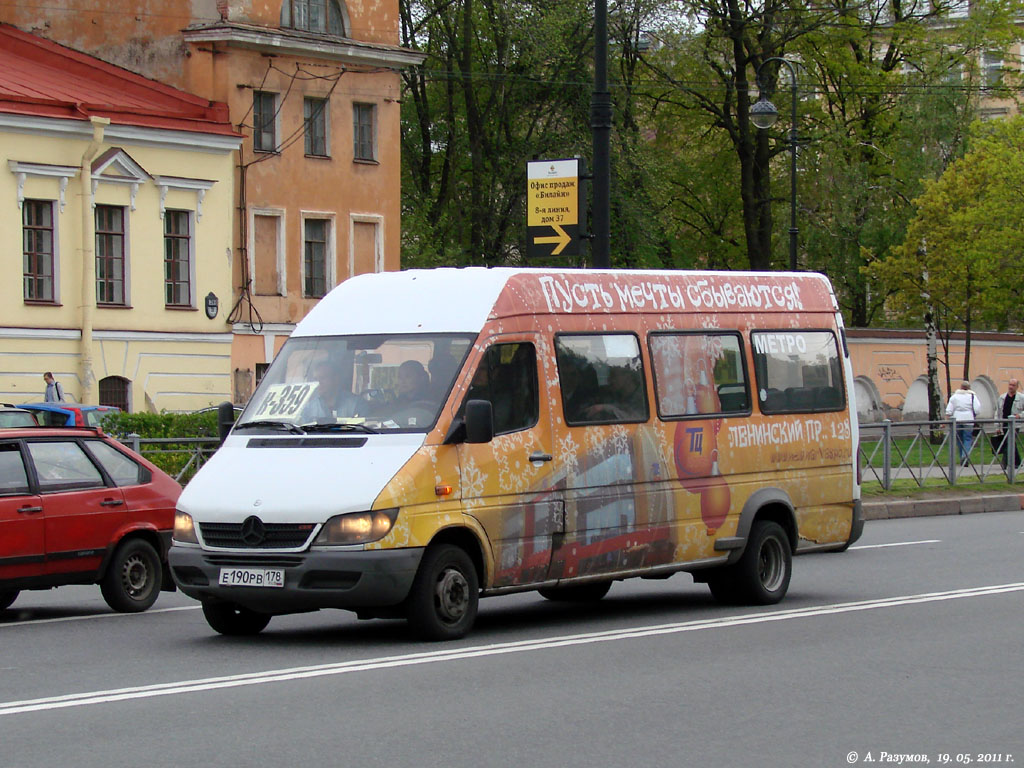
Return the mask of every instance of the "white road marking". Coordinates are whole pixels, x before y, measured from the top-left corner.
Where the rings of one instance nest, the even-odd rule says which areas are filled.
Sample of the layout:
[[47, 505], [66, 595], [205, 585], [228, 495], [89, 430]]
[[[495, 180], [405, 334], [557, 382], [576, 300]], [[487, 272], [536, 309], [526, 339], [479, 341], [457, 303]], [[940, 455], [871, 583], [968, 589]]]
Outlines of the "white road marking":
[[[0, 623], [0, 630], [7, 628], [39, 625], [44, 624], [114, 618], [131, 616], [134, 614], [114, 612], [81, 616], [62, 617], [47, 619], [32, 619], [7, 623]], [[176, 607], [160, 609], [150, 609], [145, 613], [148, 615], [158, 613], [182, 611], [199, 609], [202, 605]], [[17, 608], [11, 610], [17, 611]]]
[[1024, 591], [1024, 582], [940, 592], [928, 593], [727, 617], [614, 630], [437, 651], [217, 677], [0, 703], [0, 717], [44, 710], [53, 710], [138, 699], [193, 693], [375, 670], [509, 654], [710, 629], [716, 629], [838, 614]]
[[866, 545], [853, 546], [849, 547], [849, 550], [853, 550], [890, 547], [906, 546], [935, 543], [941, 543], [941, 540], [922, 540], [918, 541], [913, 541], [889, 543], [884, 544]]

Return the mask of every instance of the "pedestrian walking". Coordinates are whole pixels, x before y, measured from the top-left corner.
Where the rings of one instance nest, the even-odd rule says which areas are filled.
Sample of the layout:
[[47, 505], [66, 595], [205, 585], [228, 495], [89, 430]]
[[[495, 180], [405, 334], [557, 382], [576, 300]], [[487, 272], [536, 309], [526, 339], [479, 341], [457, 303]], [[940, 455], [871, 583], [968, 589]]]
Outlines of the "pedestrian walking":
[[971, 390], [969, 381], [964, 380], [961, 384], [959, 389], [950, 396], [946, 409], [946, 416], [954, 418], [957, 443], [959, 448], [959, 459], [962, 465], [968, 462], [973, 440], [974, 422], [978, 414], [979, 409], [977, 395]]
[[45, 372], [43, 376], [46, 386], [44, 398], [44, 402], [64, 402], [64, 392], [62, 386], [53, 376], [52, 372]]
[[[1008, 426], [1008, 420], [1012, 417], [1020, 417], [1024, 412], [1024, 394], [1018, 391], [1019, 383], [1017, 379], [1012, 378], [1008, 381], [1007, 392], [999, 396], [997, 407], [997, 414], [1002, 419], [999, 444], [999, 450], [1001, 457], [1001, 464], [1004, 470], [1008, 465], [1009, 459], [1010, 433]], [[1021, 462], [1021, 456], [1019, 448], [1015, 445], [1015, 465], [1020, 468]]]

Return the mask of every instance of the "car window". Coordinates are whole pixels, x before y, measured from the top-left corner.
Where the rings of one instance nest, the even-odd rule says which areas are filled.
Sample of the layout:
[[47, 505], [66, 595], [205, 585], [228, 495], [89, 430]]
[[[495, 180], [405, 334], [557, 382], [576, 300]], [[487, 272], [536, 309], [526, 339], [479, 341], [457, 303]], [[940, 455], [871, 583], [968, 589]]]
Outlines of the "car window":
[[5, 411], [0, 411], [0, 427], [13, 428], [17, 427], [36, 426], [37, 422], [30, 413], [23, 411]]
[[45, 426], [65, 426], [68, 422], [68, 413], [61, 411], [51, 411], [45, 410], [37, 412], [37, 417], [40, 423]]
[[28, 481], [22, 457], [16, 443], [0, 444], [0, 495], [24, 494], [28, 492]]
[[465, 403], [472, 399], [489, 400], [492, 404], [493, 426], [495, 436], [532, 427], [538, 422], [538, 393], [536, 356], [533, 344], [523, 342], [494, 344], [487, 349], [477, 369], [460, 411], [464, 413]]
[[90, 452], [100, 463], [108, 474], [118, 486], [136, 485], [142, 482], [142, 468], [134, 461], [109, 444], [99, 440], [88, 440], [86, 444]]
[[27, 445], [38, 479], [40, 491], [57, 491], [96, 487], [102, 487], [104, 483], [102, 476], [97, 468], [77, 443], [70, 441], [48, 441], [44, 442], [29, 442]]

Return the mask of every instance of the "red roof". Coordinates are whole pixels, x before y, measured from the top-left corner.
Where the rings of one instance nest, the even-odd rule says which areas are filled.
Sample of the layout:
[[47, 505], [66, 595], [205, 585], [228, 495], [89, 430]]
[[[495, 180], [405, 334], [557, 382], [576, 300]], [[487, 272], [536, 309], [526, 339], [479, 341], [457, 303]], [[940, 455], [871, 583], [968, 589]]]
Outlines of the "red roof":
[[0, 109], [2, 113], [85, 120], [92, 116], [106, 117], [116, 124], [239, 136], [232, 128], [226, 104], [207, 100], [148, 78], [0, 22]]

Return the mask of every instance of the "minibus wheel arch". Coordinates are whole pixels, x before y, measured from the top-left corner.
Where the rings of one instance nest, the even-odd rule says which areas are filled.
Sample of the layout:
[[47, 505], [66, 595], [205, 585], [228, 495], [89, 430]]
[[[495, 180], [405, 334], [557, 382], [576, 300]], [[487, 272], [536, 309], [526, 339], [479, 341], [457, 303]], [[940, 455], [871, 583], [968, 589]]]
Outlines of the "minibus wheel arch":
[[739, 560], [755, 521], [762, 520], [775, 522], [783, 529], [789, 541], [791, 552], [796, 553], [798, 542], [798, 530], [794, 508], [787, 494], [778, 488], [764, 488], [757, 491], [747, 500], [741, 513], [735, 538], [742, 541], [745, 545], [732, 550], [728, 563], [732, 564]]
[[439, 531], [430, 542], [429, 547], [438, 546], [442, 544], [451, 544], [464, 550], [471, 560], [477, 573], [478, 582], [482, 587], [485, 583], [486, 569], [483, 552], [479, 539], [470, 529], [462, 527], [451, 527]]

